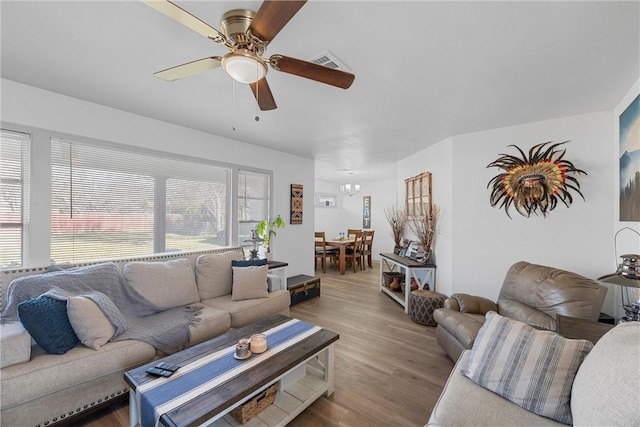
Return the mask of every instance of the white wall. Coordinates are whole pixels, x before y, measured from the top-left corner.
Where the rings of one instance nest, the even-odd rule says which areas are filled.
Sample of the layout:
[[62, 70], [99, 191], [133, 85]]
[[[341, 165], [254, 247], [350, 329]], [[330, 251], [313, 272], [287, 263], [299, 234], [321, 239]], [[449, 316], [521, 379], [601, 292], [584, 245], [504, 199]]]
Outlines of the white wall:
[[[615, 195], [610, 188], [610, 176], [615, 167], [613, 152], [612, 129], [612, 112], [608, 111], [493, 130], [454, 137], [454, 204], [456, 208], [454, 230], [454, 291], [479, 294], [493, 299], [497, 298], [505, 274], [510, 265], [521, 260], [565, 269], [593, 278], [599, 277], [608, 271], [608, 262], [612, 248], [611, 239], [611, 209]], [[490, 206], [487, 182], [501, 171], [496, 168], [486, 169], [487, 165], [503, 153], [515, 154], [508, 144], [514, 144], [526, 151], [534, 145], [542, 142], [568, 140], [566, 158], [588, 174], [577, 177], [586, 201], [573, 192], [574, 201], [568, 209], [561, 203], [545, 217], [526, 218], [511, 210], [512, 220], [503, 211]]]
[[[510, 265], [521, 260], [562, 268], [596, 279], [611, 270], [610, 261], [613, 248], [611, 228], [613, 223], [611, 209], [615, 195], [611, 188], [611, 177], [616, 166], [613, 145], [613, 112], [609, 111], [455, 136], [399, 162], [399, 182], [406, 177], [422, 171], [431, 171], [433, 175], [433, 200], [441, 206], [443, 219], [436, 246], [436, 261], [438, 265], [437, 287], [439, 291], [448, 294], [458, 292], [479, 295], [496, 300], [505, 274]], [[540, 142], [569, 140], [566, 158], [589, 174], [578, 177], [586, 202], [574, 193], [574, 203], [568, 208], [561, 204], [545, 218], [541, 217], [524, 218], [511, 209], [512, 220], [502, 211], [490, 206], [487, 182], [500, 171], [494, 168], [486, 169], [487, 165], [503, 153], [517, 154], [508, 145], [513, 143], [526, 150]], [[612, 306], [604, 310], [610, 313]]]
[[348, 228], [363, 229], [363, 196], [371, 196], [371, 229], [375, 231], [373, 247], [373, 258], [379, 260], [379, 252], [392, 252], [394, 245], [390, 227], [384, 215], [384, 209], [397, 204], [398, 196], [395, 180], [387, 180], [359, 182], [354, 174], [352, 181], [361, 185], [361, 191], [352, 197], [339, 192], [339, 183], [316, 180], [316, 192], [334, 194], [338, 196], [338, 208], [315, 207], [315, 230], [320, 231], [325, 231], [327, 237], [336, 237], [341, 232], [346, 232]]
[[[402, 196], [399, 206], [404, 208], [404, 179], [418, 174], [422, 172], [432, 172], [432, 196], [433, 202], [440, 207], [440, 218], [437, 225], [437, 233], [432, 248], [434, 252], [433, 262], [437, 265], [436, 274], [436, 291], [449, 295], [453, 294], [453, 271], [454, 265], [451, 261], [453, 257], [453, 248], [452, 244], [454, 207], [453, 202], [453, 159], [452, 138], [447, 138], [439, 143], [429, 147], [422, 151], [399, 162], [398, 173], [397, 191]], [[405, 237], [415, 240], [408, 226], [405, 232]]]
[[284, 219], [289, 218], [290, 206], [290, 183], [302, 184], [305, 191], [303, 225], [291, 225], [287, 219], [285, 229], [279, 230], [274, 245], [274, 259], [289, 262], [288, 275], [313, 274], [314, 188], [314, 164], [312, 160], [256, 146], [137, 115], [7, 80], [2, 78], [2, 123], [16, 124], [61, 133], [69, 134], [145, 148], [198, 157], [250, 167], [273, 170], [274, 214], [281, 214]]
[[[612, 190], [616, 195], [613, 205], [613, 224], [612, 237], [616, 232], [621, 231], [615, 241], [616, 245], [615, 249], [607, 259], [610, 273], [614, 272], [621, 260], [619, 256], [625, 254], [640, 254], [640, 237], [632, 231], [622, 228], [629, 228], [640, 233], [640, 222], [619, 221], [619, 205], [618, 198], [619, 184], [618, 167], [620, 155], [619, 138], [619, 117], [640, 92], [640, 82], [638, 80], [623, 98], [619, 104], [614, 110], [614, 128], [613, 137], [616, 142], [614, 145], [614, 151], [616, 167], [612, 176]], [[613, 285], [610, 288], [615, 296], [616, 317], [623, 317], [624, 313], [620, 306], [621, 304], [621, 287]], [[618, 259], [614, 254], [617, 253]], [[640, 140], [636, 143], [640, 144]]]

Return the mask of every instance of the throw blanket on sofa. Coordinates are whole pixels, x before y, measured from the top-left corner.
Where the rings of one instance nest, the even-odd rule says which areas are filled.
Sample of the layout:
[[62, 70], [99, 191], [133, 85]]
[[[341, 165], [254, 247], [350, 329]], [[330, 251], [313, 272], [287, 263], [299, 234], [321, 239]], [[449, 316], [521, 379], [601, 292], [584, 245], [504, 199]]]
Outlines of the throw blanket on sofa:
[[53, 298], [65, 300], [70, 296], [84, 296], [96, 302], [116, 329], [114, 340], [134, 339], [146, 342], [162, 352], [169, 354], [186, 348], [189, 338], [189, 325], [199, 320], [200, 308], [188, 306], [175, 308], [164, 311], [147, 300], [126, 283], [116, 263], [103, 263], [94, 265], [23, 277], [14, 280], [7, 289], [7, 305], [1, 316], [1, 324], [19, 321], [17, 307], [22, 302], [46, 294]]

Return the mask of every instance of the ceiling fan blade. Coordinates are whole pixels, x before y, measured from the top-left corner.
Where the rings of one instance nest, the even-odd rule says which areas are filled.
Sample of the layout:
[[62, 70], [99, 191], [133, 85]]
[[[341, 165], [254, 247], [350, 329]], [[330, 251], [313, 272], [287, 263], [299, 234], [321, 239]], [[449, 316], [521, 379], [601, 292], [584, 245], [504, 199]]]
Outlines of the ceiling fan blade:
[[221, 66], [221, 57], [215, 56], [197, 60], [176, 66], [154, 73], [154, 76], [161, 78], [168, 81], [174, 81], [181, 78], [188, 77], [195, 74], [219, 67]]
[[350, 73], [318, 65], [314, 63], [280, 55], [272, 55], [269, 59], [270, 65], [276, 70], [306, 78], [323, 83], [344, 89], [348, 89], [355, 79], [355, 75]]
[[266, 79], [267, 78], [263, 78], [256, 82], [249, 84], [258, 103], [260, 110], [265, 111], [276, 109], [277, 107], [271, 91]]
[[226, 43], [226, 37], [220, 32], [195, 16], [168, 0], [141, 0], [142, 2], [172, 19], [188, 27], [202, 35], [218, 43]]
[[271, 41], [298, 11], [306, 2], [306, 0], [297, 0], [281, 1], [283, 0], [270, 1], [266, 0], [262, 4], [255, 16], [250, 27], [251, 32], [260, 39], [264, 41]]

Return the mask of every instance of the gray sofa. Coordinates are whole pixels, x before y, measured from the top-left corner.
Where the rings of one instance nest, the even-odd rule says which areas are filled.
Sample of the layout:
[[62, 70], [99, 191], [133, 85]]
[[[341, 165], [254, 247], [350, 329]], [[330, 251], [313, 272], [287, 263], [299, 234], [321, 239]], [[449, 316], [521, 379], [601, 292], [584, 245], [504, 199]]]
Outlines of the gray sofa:
[[[574, 426], [640, 426], [640, 359], [637, 354], [640, 347], [640, 322], [628, 322], [620, 324], [605, 334], [596, 344], [579, 366], [570, 390], [570, 408]], [[472, 381], [462, 372], [469, 366], [472, 350], [465, 350], [455, 366], [430, 416], [427, 426], [555, 426], [564, 425], [552, 419], [531, 412]]]
[[[2, 324], [1, 342], [0, 401], [0, 418], [2, 426], [45, 426], [77, 419], [95, 408], [107, 405], [127, 395], [129, 389], [123, 379], [124, 372], [167, 354], [143, 339], [113, 339], [96, 349], [79, 344], [63, 354], [48, 354], [33, 341], [20, 322]], [[152, 322], [154, 316], [165, 316], [173, 311], [193, 312], [195, 317], [185, 327], [186, 335], [182, 347], [189, 347], [260, 319], [276, 314], [289, 314], [290, 297], [285, 283], [279, 283], [277, 276], [269, 275], [269, 291], [259, 298], [240, 298], [232, 292], [233, 273], [230, 261], [244, 259], [242, 248], [226, 248], [184, 253], [170, 253], [127, 259], [105, 260], [117, 264], [127, 286], [131, 286], [151, 304], [164, 310], [144, 318]], [[7, 285], [18, 277], [48, 273], [53, 266], [45, 267], [8, 270], [0, 272], [2, 291], [2, 309], [7, 305]], [[105, 261], [98, 263], [75, 264], [71, 267], [83, 267], [97, 264], [101, 267]], [[266, 289], [266, 282], [258, 285]], [[174, 274], [177, 266], [182, 270]]]

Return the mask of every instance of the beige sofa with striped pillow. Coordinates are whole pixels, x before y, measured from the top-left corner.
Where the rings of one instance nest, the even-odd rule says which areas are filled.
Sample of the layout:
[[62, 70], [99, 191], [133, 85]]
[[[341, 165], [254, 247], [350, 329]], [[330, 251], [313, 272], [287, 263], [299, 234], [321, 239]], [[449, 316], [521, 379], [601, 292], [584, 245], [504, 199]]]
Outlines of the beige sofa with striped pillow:
[[[128, 387], [123, 379], [122, 373], [165, 355], [148, 343], [132, 339], [104, 342], [87, 341], [72, 348], [64, 354], [49, 354], [36, 344], [19, 322], [2, 325], [0, 337], [1, 362], [0, 381], [0, 426], [49, 426], [79, 418], [95, 408], [105, 406], [127, 395]], [[133, 258], [100, 261], [113, 262], [118, 266], [129, 285], [157, 306], [170, 310], [178, 304], [200, 308], [197, 320], [189, 326], [189, 347], [255, 321], [276, 314], [289, 314], [290, 297], [285, 284], [269, 283], [270, 292], [266, 292], [264, 280], [260, 285], [260, 298], [247, 294], [234, 298], [232, 260], [244, 259], [243, 248], [223, 248], [201, 251], [167, 253]], [[52, 266], [4, 270], [0, 272], [3, 311], [7, 300], [7, 285], [16, 277], [47, 273]], [[71, 303], [67, 299], [67, 310], [71, 319]], [[76, 264], [72, 266], [89, 266], [97, 263]], [[85, 320], [82, 324], [91, 325], [97, 322]], [[189, 273], [185, 278], [185, 262]], [[277, 276], [269, 276], [269, 280], [277, 280]], [[157, 268], [161, 262], [166, 268]], [[82, 311], [81, 303], [77, 308]]]
[[[457, 362], [431, 414], [427, 426], [557, 426], [562, 425], [591, 426], [640, 426], [640, 322], [628, 322], [620, 324], [605, 334], [594, 346], [583, 340], [567, 340], [554, 332], [537, 330], [521, 322], [502, 317], [499, 321], [487, 320], [471, 350], [465, 350]], [[512, 329], [504, 324], [516, 325]]]

